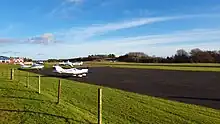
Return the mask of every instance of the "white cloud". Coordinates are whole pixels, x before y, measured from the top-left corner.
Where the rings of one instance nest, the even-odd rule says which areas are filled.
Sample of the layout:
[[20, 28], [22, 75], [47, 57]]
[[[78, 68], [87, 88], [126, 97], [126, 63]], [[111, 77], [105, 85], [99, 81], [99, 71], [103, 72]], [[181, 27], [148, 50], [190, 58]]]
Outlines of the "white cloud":
[[17, 54], [21, 52], [9, 51], [5, 51], [1, 53], [6, 54], [10, 53]]
[[55, 39], [54, 35], [51, 33], [46, 33], [44, 34], [39, 36], [35, 36], [30, 38], [26, 41], [23, 43], [30, 43], [39, 44], [43, 44], [48, 45], [46, 44], [56, 43], [57, 41]]
[[56, 40], [55, 36], [51, 33], [44, 33], [44, 34], [36, 36], [31, 36], [33, 37], [18, 39], [20, 38], [1, 38], [0, 36], [0, 45], [4, 45], [17, 44], [34, 44], [45, 45], [49, 45], [61, 42], [62, 41]]
[[2, 54], [11, 56], [15, 56], [19, 54], [20, 54], [20, 52], [12, 51], [4, 51], [0, 53], [2, 53]]
[[[125, 54], [129, 52], [135, 51], [139, 51], [147, 53], [149, 55], [164, 56], [162, 57], [170, 56], [175, 54], [176, 50], [180, 49], [184, 49], [188, 51], [191, 49], [195, 48], [199, 48], [203, 50], [219, 50], [220, 42], [212, 42], [192, 44], [186, 44], [170, 45], [166, 45], [162, 46], [162, 45], [158, 46], [144, 45], [135, 46], [129, 45], [131, 46], [124, 45], [126, 46], [122, 46], [114, 45], [116, 44], [109, 42], [105, 42], [107, 43], [91, 43], [79, 44], [71, 45], [61, 44], [57, 44], [50, 46], [44, 46], [36, 45], [32, 47], [28, 47], [27, 45], [19, 45], [20, 55], [31, 58], [36, 59], [60, 58], [62, 59], [67, 58], [80, 57], [87, 56], [90, 54], [106, 54], [113, 53], [117, 55], [120, 55]], [[13, 48], [9, 46], [8, 50], [13, 50]], [[44, 53], [42, 54], [37, 54], [40, 49], [40, 53]]]
[[83, 0], [63, 0], [63, 2], [62, 2], [57, 6], [51, 10], [48, 14], [46, 14], [47, 17], [66, 18], [64, 19], [69, 18], [71, 18], [75, 16], [76, 14], [81, 12], [81, 9], [79, 8], [80, 6], [78, 5], [83, 5], [81, 4], [85, 1]]
[[[220, 40], [220, 29], [197, 29], [185, 31], [177, 31], [169, 34], [151, 35], [140, 36], [123, 38], [118, 38], [106, 39], [101, 41], [97, 40], [93, 42], [86, 41], [91, 39], [90, 38], [113, 31], [137, 27], [158, 22], [168, 21], [170, 20], [190, 18], [201, 17], [218, 16], [220, 15], [201, 15], [195, 15], [175, 16], [157, 17], [141, 18], [112, 23], [104, 24], [96, 24], [86, 27], [66, 29], [63, 31], [59, 31], [55, 33], [47, 33], [29, 38], [25, 43], [45, 44], [56, 43], [58, 39], [64, 41], [69, 41], [66, 43], [58, 43], [50, 46], [46, 46], [36, 45], [30, 49], [23, 53], [28, 53], [30, 57], [30, 53], [27, 51], [37, 51], [41, 50], [40, 52], [45, 54], [40, 57], [49, 57], [50, 54], [50, 58], [65, 58], [82, 56], [86, 56], [89, 54], [114, 53], [118, 55], [133, 51], [142, 51], [148, 53], [146, 54], [161, 56], [170, 55], [174, 54], [177, 49], [182, 48], [188, 49], [198, 47], [202, 49], [208, 48], [219, 49], [220, 43], [216, 43]], [[7, 43], [11, 39], [0, 39], [0, 43], [2, 42]], [[184, 45], [183, 42], [192, 42], [193, 44], [189, 43]], [[177, 43], [174, 45], [170, 45], [170, 43]], [[37, 56], [34, 52], [32, 56]], [[77, 41], [81, 42], [78, 44], [75, 42]], [[61, 50], [56, 50], [59, 48]]]
[[219, 17], [220, 15], [209, 15], [203, 14], [199, 15], [199, 14], [197, 15], [189, 15], [173, 16], [157, 17], [141, 18], [135, 19], [112, 23], [102, 24], [97, 24], [86, 27], [78, 28], [73, 27], [73, 28], [63, 31], [56, 33], [57, 36], [64, 38], [65, 41], [73, 41], [86, 40], [94, 36], [95, 36], [108, 33], [108, 32], [115, 31], [119, 30], [124, 29], [132, 28], [145, 25], [154, 23], [159, 22], [167, 21], [172, 20], [183, 19], [187, 18], [206, 17], [213, 17], [217, 16]]
[[100, 24], [94, 25], [84, 28], [72, 28], [66, 31], [58, 33], [57, 35], [63, 36], [66, 39], [64, 40], [69, 40], [71, 39], [72, 41], [77, 40], [86, 40], [88, 38], [93, 37], [93, 36], [102, 34], [107, 33], [111, 31], [121, 30], [122, 29], [131, 28], [135, 27], [152, 23], [169, 20], [177, 18], [181, 18], [179, 17], [157, 17], [153, 18], [144, 18], [136, 19], [128, 21], [112, 23], [104, 24]]
[[[176, 50], [182, 48], [188, 50], [194, 48], [209, 49], [213, 49], [218, 50], [219, 48], [220, 42], [220, 29], [193, 29], [195, 30], [181, 31], [167, 34], [155, 35], [140, 36], [134, 37], [114, 39], [105, 40], [101, 41], [93, 42], [85, 42], [78, 44], [58, 44], [50, 49], [51, 52], [52, 50], [55, 54], [56, 52], [56, 47], [58, 47], [63, 50], [62, 51], [62, 55], [61, 53], [57, 53], [56, 55], [59, 59], [59, 57], [64, 58], [73, 57], [86, 56], [90, 54], [102, 54], [114, 53], [118, 55], [124, 54], [128, 52], [136, 51], [145, 52], [150, 55], [165, 56], [169, 56], [175, 54]], [[185, 45], [184, 42], [189, 42]]]
[[50, 55], [49, 58], [67, 58], [80, 57], [87, 56], [93, 54], [106, 54], [113, 53], [117, 55], [117, 56], [125, 54], [129, 52], [138, 52], [144, 52], [149, 55], [153, 55], [160, 56], [164, 57], [174, 55], [178, 49], [184, 49], [188, 51], [191, 49], [195, 48], [199, 48], [203, 50], [218, 50], [219, 48], [220, 43], [207, 43], [189, 44], [185, 44], [166, 46], [150, 46], [146, 45], [142, 46], [115, 46], [115, 45], [110, 43], [108, 44], [100, 44], [96, 43], [98, 44], [85, 44], [69, 46], [61, 44], [59, 46], [60, 49], [62, 49], [62, 51], [57, 51], [57, 47], [50, 47], [52, 48], [46, 50], [50, 50], [49, 51], [54, 54], [47, 54]]
[[122, 46], [128, 46], [149, 45], [165, 44], [170, 43], [175, 43], [192, 42], [190, 43], [202, 42], [217, 41], [219, 40], [220, 42], [220, 30], [218, 29], [207, 29], [205, 30], [192, 30], [179, 32], [175, 32], [170, 34], [152, 35], [142, 36], [132, 37], [119, 39], [114, 41], [117, 45]]
[[4, 43], [8, 44], [9, 43], [15, 43], [15, 39], [7, 38], [0, 38], [0, 44]]
[[130, 28], [139, 26], [151, 23], [162, 21], [168, 20], [168, 18], [145, 18], [141, 19], [138, 19], [130, 21], [116, 23], [112, 23], [101, 25], [94, 25], [89, 27], [83, 28], [73, 28], [63, 32], [57, 34], [62, 36], [67, 40], [69, 40], [70, 39], [74, 41], [75, 40], [86, 40], [88, 38], [93, 37], [93, 36], [102, 34], [107, 33], [111, 31], [114, 31], [122, 29]]

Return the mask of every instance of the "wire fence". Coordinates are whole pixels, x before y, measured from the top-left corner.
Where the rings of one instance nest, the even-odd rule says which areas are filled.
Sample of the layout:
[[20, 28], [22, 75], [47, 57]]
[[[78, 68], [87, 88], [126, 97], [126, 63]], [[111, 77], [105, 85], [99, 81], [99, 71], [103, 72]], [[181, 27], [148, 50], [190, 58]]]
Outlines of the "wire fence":
[[[70, 95], [63, 97], [61, 96], [64, 95], [65, 95], [71, 92], [71, 90], [74, 94], [73, 89], [67, 88], [71, 86], [70, 82], [60, 78], [51, 77], [37, 74], [26, 71], [21, 70], [12, 68], [8, 68], [6, 69], [1, 69], [0, 72], [1, 77], [7, 80], [13, 81], [13, 83], [17, 83], [17, 87], [19, 90], [19, 87], [25, 87], [32, 91], [36, 92], [37, 94], [44, 95], [52, 96], [52, 98], [57, 98], [53, 100], [57, 104], [59, 104], [63, 102], [69, 102], [74, 103], [74, 99], [71, 99], [70, 96], [72, 95]], [[98, 88], [97, 95], [90, 99], [98, 98], [97, 99], [96, 105], [97, 104], [96, 112], [97, 118], [98, 124], [102, 124], [102, 89], [100, 88]], [[91, 111], [95, 111], [94, 108], [91, 108]], [[89, 102], [89, 100], [84, 100], [85, 102]]]

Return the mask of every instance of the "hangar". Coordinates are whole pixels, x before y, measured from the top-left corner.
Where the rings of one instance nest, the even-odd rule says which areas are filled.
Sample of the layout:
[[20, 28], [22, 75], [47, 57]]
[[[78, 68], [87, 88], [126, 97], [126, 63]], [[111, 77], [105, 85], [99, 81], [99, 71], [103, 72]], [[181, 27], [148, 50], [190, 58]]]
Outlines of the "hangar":
[[10, 63], [10, 58], [5, 56], [0, 56], [0, 63]]

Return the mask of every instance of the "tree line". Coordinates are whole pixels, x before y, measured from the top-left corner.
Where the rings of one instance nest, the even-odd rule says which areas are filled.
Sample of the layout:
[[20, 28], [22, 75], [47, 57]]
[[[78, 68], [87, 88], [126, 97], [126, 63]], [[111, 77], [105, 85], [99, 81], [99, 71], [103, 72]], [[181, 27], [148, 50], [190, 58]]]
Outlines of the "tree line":
[[107, 54], [109, 55], [101, 54], [96, 54], [94, 55], [88, 55], [88, 57], [82, 57], [67, 59], [48, 59], [47, 62], [59, 62], [68, 61], [69, 60], [71, 62], [86, 61], [96, 61], [109, 60], [113, 59], [113, 60], [117, 57], [113, 54]]
[[220, 49], [218, 52], [217, 50], [211, 51], [207, 51], [196, 48], [194, 49], [190, 50], [190, 52], [185, 51], [187, 50], [181, 49], [177, 50], [175, 55], [164, 57], [150, 56], [146, 54], [143, 52], [130, 52], [124, 55], [123, 55], [116, 57], [116, 55], [112, 54], [105, 55], [99, 54], [94, 55], [90, 55], [86, 57], [82, 57], [69, 59], [49, 59], [48, 62], [59, 62], [66, 61], [68, 60], [72, 62], [81, 61], [104, 61], [106, 60], [111, 61], [128, 62], [147, 63], [220, 63]]
[[193, 49], [189, 52], [188, 52], [183, 49], [181, 49], [177, 50], [176, 54], [172, 56], [164, 57], [149, 56], [145, 54], [142, 52], [131, 52], [127, 54], [120, 56], [117, 58], [116, 59], [117, 61], [126, 62], [131, 62], [148, 63], [220, 63], [220, 50], [218, 51], [205, 51], [201, 50], [199, 48]]

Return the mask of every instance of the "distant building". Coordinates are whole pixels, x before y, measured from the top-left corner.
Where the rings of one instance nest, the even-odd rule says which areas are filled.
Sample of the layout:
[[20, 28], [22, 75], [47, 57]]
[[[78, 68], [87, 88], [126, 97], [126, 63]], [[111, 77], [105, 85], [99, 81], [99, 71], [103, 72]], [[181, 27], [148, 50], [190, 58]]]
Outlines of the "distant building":
[[10, 58], [5, 56], [0, 56], [0, 63], [10, 63]]
[[24, 58], [16, 57], [10, 59], [10, 63], [18, 64], [19, 63], [23, 63], [24, 62]]
[[0, 63], [10, 63], [14, 64], [23, 63], [24, 62], [24, 58], [16, 57], [9, 57], [11, 58], [4, 56], [0, 56]]

